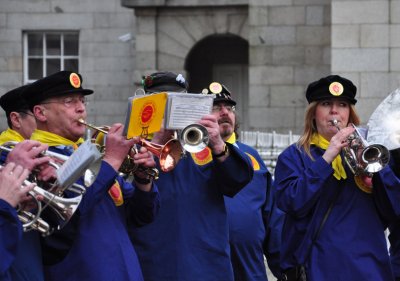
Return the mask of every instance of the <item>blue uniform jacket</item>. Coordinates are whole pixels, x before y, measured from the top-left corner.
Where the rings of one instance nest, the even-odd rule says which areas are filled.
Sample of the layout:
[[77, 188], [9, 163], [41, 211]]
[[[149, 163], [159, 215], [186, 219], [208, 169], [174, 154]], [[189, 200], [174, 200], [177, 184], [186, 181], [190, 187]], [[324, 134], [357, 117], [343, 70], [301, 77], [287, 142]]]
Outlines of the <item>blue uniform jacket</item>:
[[[306, 264], [309, 280], [314, 281], [322, 280], [327, 281], [349, 280], [356, 281], [388, 281], [393, 279], [384, 232], [388, 222], [394, 215], [400, 206], [391, 205], [389, 198], [399, 196], [400, 187], [390, 168], [387, 167], [374, 176], [374, 186], [372, 194], [365, 193], [356, 186], [353, 175], [345, 165], [347, 179], [338, 181], [333, 176], [333, 169], [322, 157], [324, 150], [311, 145], [311, 152], [314, 157], [315, 161], [311, 160], [302, 149], [293, 144], [279, 156], [275, 172], [275, 181], [277, 188], [277, 204], [286, 214], [282, 237], [281, 266], [284, 271], [299, 264]], [[331, 202], [338, 191], [339, 193], [332, 210], [316, 241], [309, 252], [312, 238], [316, 232]]]
[[196, 155], [187, 154], [178, 164], [173, 171], [166, 173], [161, 173], [157, 183], [160, 191], [161, 207], [158, 215], [153, 223], [139, 228], [130, 228], [132, 239], [138, 254], [145, 281], [212, 281], [233, 281], [233, 275], [229, 251], [228, 223], [223, 195], [233, 196], [251, 180], [253, 172], [249, 158], [237, 148], [229, 144], [230, 156], [222, 163], [212, 160], [210, 150], [207, 149]]
[[22, 227], [21, 223], [18, 218], [16, 210], [9, 204], [5, 200], [0, 199], [0, 280], [5, 281], [12, 280], [9, 270], [11, 266], [15, 259], [20, 241], [22, 237]]
[[[7, 274], [3, 273], [5, 277], [7, 275], [10, 280], [17, 281], [44, 281], [41, 249], [40, 244], [40, 234], [36, 231], [31, 230], [27, 232], [22, 232], [22, 236], [19, 240], [18, 246], [16, 250], [14, 258], [8, 270]], [[0, 163], [5, 163], [8, 153], [2, 150], [0, 158]], [[3, 275], [0, 274], [0, 280], [7, 280], [9, 279], [4, 279]], [[21, 226], [21, 232], [22, 230], [22, 224]], [[18, 222], [19, 220], [17, 216]]]
[[263, 253], [267, 258], [268, 265], [275, 276], [280, 276], [279, 254], [281, 239], [281, 230], [283, 223], [283, 213], [276, 208], [271, 175], [257, 151], [251, 147], [240, 142], [235, 142], [239, 149], [249, 155], [253, 161], [254, 175], [252, 181], [248, 184], [237, 194], [233, 198], [225, 197], [225, 202], [228, 214], [231, 252], [231, 258], [236, 281], [264, 281], [268, 280], [267, 278]]
[[[128, 219], [140, 225], [153, 220], [159, 206], [159, 197], [155, 184], [152, 192], [144, 192], [137, 189], [117, 176], [117, 172], [103, 160], [99, 172], [95, 181], [87, 190], [79, 207], [79, 214], [74, 215], [75, 220], [70, 223], [55, 236], [61, 235], [61, 240], [50, 236], [44, 240], [44, 255], [51, 260], [52, 252], [59, 250], [66, 255], [56, 263], [45, 267], [46, 280], [94, 280], [98, 281], [125, 280], [139, 281], [143, 279], [136, 253], [128, 235], [126, 227]], [[131, 190], [133, 192], [124, 192], [124, 196], [131, 193], [131, 198], [124, 197], [125, 204], [117, 208], [112, 198], [107, 194], [116, 177], [123, 191]], [[66, 235], [74, 235], [70, 245], [62, 243]]]

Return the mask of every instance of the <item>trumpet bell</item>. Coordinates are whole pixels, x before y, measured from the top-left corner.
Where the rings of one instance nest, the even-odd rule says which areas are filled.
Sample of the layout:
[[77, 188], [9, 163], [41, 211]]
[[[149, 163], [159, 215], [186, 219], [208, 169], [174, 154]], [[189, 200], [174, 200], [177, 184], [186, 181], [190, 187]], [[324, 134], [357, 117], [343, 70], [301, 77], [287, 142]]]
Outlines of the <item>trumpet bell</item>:
[[390, 158], [390, 152], [385, 146], [377, 144], [373, 144], [364, 149], [361, 156], [363, 163], [365, 163], [365, 169], [364, 167], [365, 172], [370, 173], [374, 173], [378, 172], [384, 168], [389, 162]]
[[149, 142], [144, 139], [141, 140], [141, 145], [151, 152], [157, 157], [159, 157], [160, 167], [163, 172], [168, 172], [174, 169], [178, 163], [182, 156], [182, 146], [180, 142], [176, 139], [170, 139], [166, 144], [162, 145], [157, 144]]
[[209, 137], [207, 129], [203, 126], [199, 124], [191, 124], [184, 128], [180, 134], [180, 138], [183, 148], [187, 151], [191, 153], [197, 153], [203, 150], [207, 147], [209, 141]]

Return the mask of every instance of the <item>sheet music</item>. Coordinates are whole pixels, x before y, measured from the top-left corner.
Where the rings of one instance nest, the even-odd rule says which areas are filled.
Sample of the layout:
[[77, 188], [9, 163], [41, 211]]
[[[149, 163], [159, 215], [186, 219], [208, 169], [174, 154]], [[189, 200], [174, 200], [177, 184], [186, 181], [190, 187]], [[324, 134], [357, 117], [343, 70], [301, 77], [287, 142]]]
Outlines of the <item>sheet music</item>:
[[89, 141], [91, 140], [87, 140], [79, 146], [79, 147], [57, 171], [57, 177], [59, 184], [63, 187], [67, 187], [74, 183], [84, 174], [85, 170], [89, 168], [89, 166], [97, 160], [101, 158], [101, 154], [98, 150], [96, 146]]
[[170, 129], [182, 129], [191, 124], [196, 123], [205, 115], [210, 114], [211, 112], [215, 95], [192, 94], [188, 93], [168, 93], [168, 99], [166, 113], [165, 123], [165, 128]]

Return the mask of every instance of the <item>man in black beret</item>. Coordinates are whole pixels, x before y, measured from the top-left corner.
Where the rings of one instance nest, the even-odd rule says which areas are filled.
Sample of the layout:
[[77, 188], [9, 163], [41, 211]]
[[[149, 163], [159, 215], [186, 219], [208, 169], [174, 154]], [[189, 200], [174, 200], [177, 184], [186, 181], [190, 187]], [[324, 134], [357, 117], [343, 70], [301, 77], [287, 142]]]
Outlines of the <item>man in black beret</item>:
[[[117, 172], [133, 145], [138, 142], [138, 138], [127, 140], [123, 135], [123, 125], [118, 123], [111, 126], [107, 135], [104, 154], [95, 181], [88, 187], [76, 214], [73, 218], [65, 227], [42, 240], [46, 276], [46, 280], [60, 280], [60, 275], [63, 280], [124, 280], [131, 281], [142, 280], [142, 273], [133, 247], [129, 239], [125, 223], [130, 219], [135, 226], [147, 224], [153, 220], [159, 204], [157, 188], [151, 179], [144, 179], [144, 175], [139, 171], [135, 172], [134, 183], [126, 182]], [[37, 123], [37, 128], [32, 135], [32, 139], [48, 144], [51, 151], [69, 156], [83, 140], [85, 126], [79, 121], [86, 118], [86, 95], [94, 94], [92, 90], [82, 88], [82, 75], [69, 71], [61, 71], [41, 79], [33, 83], [23, 91], [23, 97], [30, 97], [29, 104]], [[134, 163], [146, 167], [154, 167], [155, 163], [152, 154], [143, 147], [134, 156]]]
[[224, 196], [229, 222], [229, 237], [231, 261], [234, 274], [234, 280], [250, 281], [253, 280], [267, 280], [266, 269], [264, 263], [264, 255], [266, 256], [269, 267], [276, 277], [280, 276], [279, 256], [281, 228], [283, 224], [283, 213], [278, 210], [275, 205], [274, 194], [272, 183], [272, 177], [260, 155], [255, 149], [239, 141], [238, 140], [238, 118], [235, 110], [236, 102], [232, 97], [230, 90], [224, 85], [217, 82], [212, 82], [207, 89], [202, 90], [204, 94], [216, 94], [213, 104], [212, 114], [216, 117], [219, 125], [219, 131], [221, 136], [224, 141], [237, 147], [251, 159], [254, 175], [252, 181], [249, 183], [233, 197]]
[[22, 86], [11, 90], [0, 97], [0, 106], [2, 107], [6, 114], [8, 129], [2, 132], [0, 136], [0, 145], [6, 142], [11, 141], [15, 141], [19, 142], [25, 139], [29, 139], [36, 126], [35, 118], [33, 116], [32, 112], [30, 111], [28, 103], [23, 99], [21, 93], [27, 86]]
[[[35, 120], [27, 102], [21, 95], [22, 91], [29, 86], [21, 86], [10, 91], [0, 97], [0, 105], [5, 111], [9, 128], [0, 134], [0, 145], [7, 143], [12, 150], [10, 153], [2, 151], [0, 161], [2, 166], [10, 162], [19, 167], [23, 167], [29, 174], [35, 167], [37, 177], [41, 178], [48, 177], [54, 173], [48, 170], [46, 175], [46, 168], [50, 159], [47, 157], [37, 157], [49, 147], [39, 142], [25, 139], [29, 139], [36, 126]], [[20, 221], [19, 223], [14, 225], [13, 231], [4, 236], [9, 248], [9, 254], [2, 256], [2, 263], [4, 257], [7, 267], [0, 266], [0, 280], [44, 280], [43, 271], [41, 261], [42, 260], [39, 241], [39, 233], [35, 231], [31, 231], [22, 233], [22, 225]], [[31, 196], [24, 199], [24, 211], [33, 211], [27, 207], [32, 205], [27, 204], [32, 200]], [[34, 209], [38, 206], [33, 203]], [[13, 245], [12, 249], [9, 245]], [[14, 147], [15, 142], [17, 143]]]

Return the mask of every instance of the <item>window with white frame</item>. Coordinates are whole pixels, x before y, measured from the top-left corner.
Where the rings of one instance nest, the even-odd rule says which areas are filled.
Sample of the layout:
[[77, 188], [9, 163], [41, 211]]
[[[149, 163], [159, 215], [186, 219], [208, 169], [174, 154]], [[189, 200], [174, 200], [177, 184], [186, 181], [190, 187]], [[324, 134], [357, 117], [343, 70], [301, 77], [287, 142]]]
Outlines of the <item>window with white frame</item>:
[[75, 72], [79, 72], [79, 33], [72, 31], [52, 32], [42, 31], [26, 31], [23, 36], [24, 48], [24, 83], [30, 83], [36, 80], [59, 71], [62, 70], [70, 70]]

